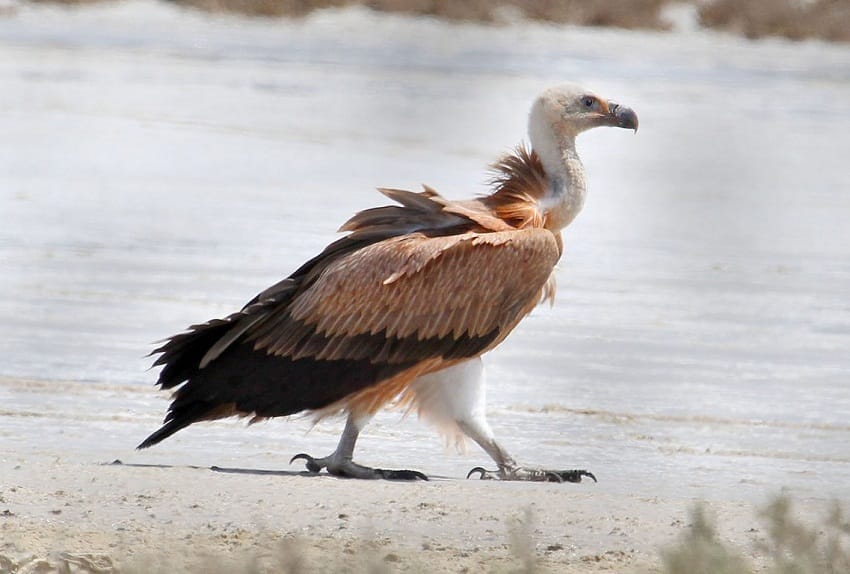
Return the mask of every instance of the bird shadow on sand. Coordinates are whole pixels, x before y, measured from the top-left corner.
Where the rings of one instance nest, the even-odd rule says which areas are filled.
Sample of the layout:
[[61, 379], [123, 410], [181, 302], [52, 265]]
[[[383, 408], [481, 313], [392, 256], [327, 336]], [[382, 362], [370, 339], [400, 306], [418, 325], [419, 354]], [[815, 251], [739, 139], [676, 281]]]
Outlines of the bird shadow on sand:
[[[236, 468], [215, 466], [181, 465], [156, 464], [136, 463], [125, 463], [119, 459], [115, 459], [114, 461], [106, 463], [101, 463], [101, 466], [118, 466], [138, 468], [183, 469], [207, 470], [219, 473], [264, 476], [293, 476], [316, 477], [329, 477], [344, 480], [352, 480], [344, 477], [334, 477], [327, 473], [315, 473], [305, 470], [279, 470]], [[452, 477], [441, 475], [429, 475], [427, 480], [454, 480]]]
[[287, 476], [320, 476], [305, 470], [279, 470], [236, 468], [214, 466], [180, 465], [156, 464], [134, 463], [125, 463], [118, 459], [108, 463], [102, 463], [103, 466], [120, 466], [137, 468], [184, 469], [209, 470], [215, 472], [231, 474], [258, 475]]

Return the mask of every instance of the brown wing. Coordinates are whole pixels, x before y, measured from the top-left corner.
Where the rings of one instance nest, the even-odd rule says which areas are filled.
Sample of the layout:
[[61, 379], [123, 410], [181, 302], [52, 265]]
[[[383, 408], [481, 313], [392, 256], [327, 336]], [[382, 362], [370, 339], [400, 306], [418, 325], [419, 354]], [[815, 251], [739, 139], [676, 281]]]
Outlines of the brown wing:
[[465, 340], [488, 341], [475, 346], [472, 357], [499, 343], [540, 299], [542, 290], [559, 256], [558, 246], [554, 234], [540, 228], [489, 233], [468, 232], [461, 235], [431, 238], [420, 234], [405, 235], [368, 246], [328, 266], [312, 286], [283, 309], [279, 309], [247, 330], [246, 335], [256, 350], [265, 350], [272, 355], [329, 360], [369, 358], [373, 362], [403, 363], [434, 357], [430, 342], [444, 351], [447, 343]]
[[[389, 381], [400, 381], [480, 354], [497, 345], [538, 302], [560, 253], [555, 235], [542, 228], [481, 233], [468, 231], [456, 235], [430, 236], [419, 231], [359, 245], [355, 232], [330, 249], [287, 279], [266, 291], [239, 313], [192, 328], [191, 332], [174, 336], [160, 350], [160, 385], [166, 388], [182, 384], [176, 392], [164, 426], [140, 445], [148, 447], [193, 422], [236, 414], [271, 417], [324, 408]], [[369, 409], [381, 406], [371, 397]]]

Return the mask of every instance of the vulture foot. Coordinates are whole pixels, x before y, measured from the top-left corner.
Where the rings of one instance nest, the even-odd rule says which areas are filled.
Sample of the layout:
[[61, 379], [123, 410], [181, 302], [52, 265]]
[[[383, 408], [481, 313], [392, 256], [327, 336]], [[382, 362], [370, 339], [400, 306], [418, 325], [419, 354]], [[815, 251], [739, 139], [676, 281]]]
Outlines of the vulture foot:
[[428, 481], [427, 476], [419, 471], [409, 470], [393, 470], [367, 467], [356, 463], [349, 459], [338, 459], [332, 455], [324, 458], [316, 458], [304, 453], [296, 454], [290, 461], [290, 465], [297, 460], [304, 460], [308, 471], [312, 473], [318, 473], [325, 468], [329, 474], [339, 477], [365, 479], [406, 480], [406, 481], [423, 480]]
[[595, 483], [597, 480], [593, 473], [586, 470], [552, 470], [536, 468], [528, 468], [520, 467], [509, 469], [507, 468], [493, 471], [487, 470], [482, 467], [475, 467], [467, 474], [467, 479], [478, 473], [481, 480], [497, 480], [520, 481], [549, 482], [555, 482], [559, 483], [568, 482], [577, 483], [581, 482], [582, 477], [590, 477]]

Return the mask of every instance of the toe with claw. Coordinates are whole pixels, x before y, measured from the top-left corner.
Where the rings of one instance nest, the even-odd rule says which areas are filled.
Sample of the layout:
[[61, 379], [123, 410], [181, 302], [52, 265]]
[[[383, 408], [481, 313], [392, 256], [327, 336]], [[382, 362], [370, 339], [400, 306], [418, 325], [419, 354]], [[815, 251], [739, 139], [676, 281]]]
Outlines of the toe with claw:
[[482, 467], [475, 467], [469, 471], [466, 478], [469, 479], [475, 474], [479, 474], [479, 480], [497, 480], [502, 479], [498, 471], [491, 471], [486, 469]]
[[594, 483], [598, 482], [594, 474], [589, 471], [581, 469], [576, 469], [572, 470], [558, 470], [544, 471], [549, 475], [558, 479], [551, 481], [558, 482], [566, 482], [579, 483], [582, 481], [582, 477], [587, 477], [593, 480]]
[[305, 453], [299, 453], [290, 459], [290, 464], [297, 460], [304, 460], [308, 471], [315, 474], [324, 469], [330, 474], [335, 476], [349, 478], [394, 480], [404, 481], [429, 480], [427, 476], [419, 471], [403, 469], [399, 470], [372, 468], [358, 464], [349, 459], [342, 459], [332, 456], [317, 459]]
[[559, 483], [566, 482], [578, 483], [582, 481], [582, 477], [588, 477], [597, 483], [597, 480], [593, 473], [586, 470], [551, 470], [535, 468], [526, 468], [522, 467], [510, 468], [501, 468], [495, 471], [487, 470], [482, 467], [475, 467], [468, 472], [467, 479], [471, 478], [473, 475], [478, 474], [480, 480], [536, 481], [534, 482], [555, 482]]
[[316, 459], [310, 455], [305, 453], [299, 453], [292, 457], [289, 463], [290, 465], [297, 460], [305, 460], [307, 470], [312, 473], [318, 473], [327, 466], [327, 459]]

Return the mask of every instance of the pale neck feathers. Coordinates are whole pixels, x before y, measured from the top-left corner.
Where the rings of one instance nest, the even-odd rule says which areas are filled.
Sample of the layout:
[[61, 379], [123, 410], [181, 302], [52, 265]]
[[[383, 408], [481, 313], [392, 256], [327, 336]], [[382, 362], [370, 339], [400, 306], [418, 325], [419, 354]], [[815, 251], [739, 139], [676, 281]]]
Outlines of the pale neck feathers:
[[455, 201], [445, 199], [428, 185], [419, 193], [395, 189], [378, 188], [381, 192], [401, 205], [372, 208], [358, 213], [342, 226], [339, 231], [352, 232], [347, 238], [349, 243], [367, 244], [394, 236], [417, 232], [432, 236], [448, 235], [473, 231], [500, 231], [533, 227], [548, 229], [556, 234], [572, 221], [582, 207], [585, 189], [583, 167], [574, 149], [572, 138], [561, 138], [561, 144], [541, 145], [541, 153], [522, 144], [493, 164], [490, 184], [494, 189], [492, 194], [475, 200]]

